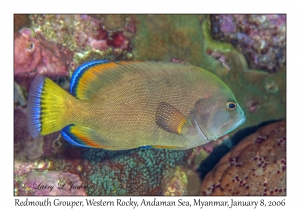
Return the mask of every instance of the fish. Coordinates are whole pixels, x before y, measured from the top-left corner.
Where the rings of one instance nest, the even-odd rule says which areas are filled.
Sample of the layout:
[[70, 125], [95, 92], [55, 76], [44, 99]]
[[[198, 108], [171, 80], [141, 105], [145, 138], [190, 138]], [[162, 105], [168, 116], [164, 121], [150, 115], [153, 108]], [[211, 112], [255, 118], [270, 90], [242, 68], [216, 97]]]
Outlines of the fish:
[[94, 60], [82, 64], [74, 72], [70, 81], [70, 89], [69, 93], [43, 74], [37, 74], [31, 84], [28, 96], [28, 106], [27, 126], [30, 134], [33, 138], [50, 134], [54, 132], [60, 131], [63, 138], [70, 143], [77, 146], [114, 150], [127, 150], [137, 148], [151, 148], [181, 150], [185, 150], [208, 143], [232, 131], [245, 122], [246, 118], [243, 111], [229, 87], [219, 78], [212, 73], [199, 67], [187, 64], [159, 61], [120, 61]]

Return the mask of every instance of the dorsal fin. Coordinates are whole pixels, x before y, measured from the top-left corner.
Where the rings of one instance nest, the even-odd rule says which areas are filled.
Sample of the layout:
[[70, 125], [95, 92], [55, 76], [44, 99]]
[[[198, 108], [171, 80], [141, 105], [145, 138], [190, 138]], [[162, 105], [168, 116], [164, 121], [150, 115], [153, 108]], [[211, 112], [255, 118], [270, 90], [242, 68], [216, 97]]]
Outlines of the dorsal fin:
[[[96, 60], [85, 63], [78, 67], [72, 77], [70, 85], [70, 92], [75, 96], [80, 99], [84, 99], [86, 100], [94, 98], [100, 89], [113, 82], [117, 82], [119, 80], [124, 77], [129, 78], [133, 76], [142, 77], [153, 74], [153, 72], [162, 73], [166, 73], [166, 71], [174, 71], [177, 69], [182, 69], [183, 66], [187, 67], [189, 65], [180, 64], [169, 62], [142, 61], [129, 61], [111, 62], [107, 60]], [[157, 71], [159, 70], [165, 70], [163, 71]]]
[[[86, 98], [80, 94], [82, 90], [80, 90], [78, 89], [86, 88], [86, 85], [93, 80], [94, 76], [93, 78], [94, 73], [93, 71], [93, 67], [98, 66], [101, 64], [107, 63], [110, 61], [106, 60], [93, 60], [95, 61], [91, 61], [84, 63], [77, 68], [72, 76], [70, 83], [70, 90], [71, 94], [81, 99], [82, 99]], [[87, 73], [88, 71], [88, 75]]]
[[80, 99], [91, 99], [97, 94], [97, 90], [101, 89], [106, 85], [113, 81], [115, 81], [120, 78], [126, 73], [130, 72], [130, 70], [136, 70], [133, 68], [129, 68], [131, 63], [135, 63], [133, 61], [129, 62], [122, 61], [118, 62], [111, 62], [107, 60], [94, 60], [83, 64], [77, 68], [75, 72], [72, 77], [70, 85], [70, 92], [75, 96]]

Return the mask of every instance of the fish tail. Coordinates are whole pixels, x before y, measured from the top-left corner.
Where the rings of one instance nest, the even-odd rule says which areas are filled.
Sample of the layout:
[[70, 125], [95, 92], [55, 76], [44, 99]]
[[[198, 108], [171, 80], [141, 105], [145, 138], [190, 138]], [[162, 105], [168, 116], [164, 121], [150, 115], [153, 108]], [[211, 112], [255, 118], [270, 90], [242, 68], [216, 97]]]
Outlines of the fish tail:
[[68, 93], [63, 89], [44, 75], [37, 75], [31, 84], [30, 91], [29, 91], [27, 108], [28, 112], [27, 120], [27, 124], [30, 135], [34, 138], [40, 135], [46, 135], [60, 130], [67, 125], [65, 121], [66, 104], [66, 100], [71, 98], [69, 93]]

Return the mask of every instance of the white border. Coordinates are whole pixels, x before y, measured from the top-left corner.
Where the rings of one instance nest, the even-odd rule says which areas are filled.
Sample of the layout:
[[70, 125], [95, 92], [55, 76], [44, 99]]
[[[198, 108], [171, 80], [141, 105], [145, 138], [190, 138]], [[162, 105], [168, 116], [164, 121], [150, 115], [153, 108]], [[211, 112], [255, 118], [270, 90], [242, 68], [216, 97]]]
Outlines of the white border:
[[[287, 137], [288, 141], [287, 146], [287, 172], [288, 176], [287, 181], [287, 197], [266, 197], [264, 201], [271, 200], [275, 200], [286, 199], [286, 204], [283, 208], [298, 209], [298, 197], [300, 168], [299, 163], [300, 155], [299, 134], [299, 112], [300, 108], [299, 97], [299, 72], [300, 68], [299, 61], [299, 33], [299, 6], [292, 1], [260, 0], [242, 1], [236, 0], [232, 1], [228, 0], [200, 1], [195, 0], [191, 1], [187, 0], [183, 1], [159, 1], [155, 0], [147, 1], [130, 1], [126, 0], [122, 1], [118, 0], [108, 1], [91, 1], [87, 0], [81, 1], [76, 0], [68, 1], [57, 0], [43, 1], [18, 0], [20, 1], [6, 1], [1, 4], [1, 65], [1, 79], [0, 88], [2, 100], [1, 101], [1, 125], [0, 129], [3, 133], [1, 140], [1, 153], [0, 163], [1, 169], [0, 173], [1, 177], [0, 186], [0, 203], [1, 209], [15, 209], [14, 203], [16, 198], [27, 199], [24, 197], [13, 197], [13, 110], [13, 14], [16, 13], [117, 13], [164, 13], [203, 13], [207, 14], [212, 13], [287, 13], [287, 100], [288, 104], [287, 111]], [[232, 197], [200, 197], [201, 199], [210, 200], [230, 200]], [[86, 198], [76, 197], [51, 197], [52, 200], [58, 198], [62, 200], [83, 200]], [[250, 200], [259, 200], [261, 197], [234, 197], [234, 199]], [[108, 200], [120, 198], [123, 199], [129, 199], [129, 197], [103, 197]], [[177, 200], [180, 198], [164, 197], [159, 199]], [[30, 199], [43, 200], [45, 197], [30, 197]], [[144, 198], [148, 199], [152, 197], [134, 197], [138, 201]], [[185, 197], [183, 198], [191, 201], [194, 197]], [[132, 209], [131, 206], [123, 209]], [[99, 197], [92, 197], [96, 199], [102, 199]], [[23, 207], [29, 209], [34, 209], [31, 207]], [[178, 209], [181, 207], [173, 207], [172, 208]], [[105, 207], [96, 207], [102, 209]]]

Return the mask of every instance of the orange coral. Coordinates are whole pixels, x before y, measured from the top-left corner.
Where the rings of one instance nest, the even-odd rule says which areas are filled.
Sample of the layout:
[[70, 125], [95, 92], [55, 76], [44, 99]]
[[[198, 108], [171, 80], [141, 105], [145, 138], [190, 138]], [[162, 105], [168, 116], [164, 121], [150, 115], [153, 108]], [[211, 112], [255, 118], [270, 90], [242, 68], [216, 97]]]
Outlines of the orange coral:
[[242, 140], [235, 148], [225, 155], [209, 174], [205, 178], [201, 187], [201, 195], [286, 195], [286, 120], [271, 124], [260, 129], [255, 133]]

